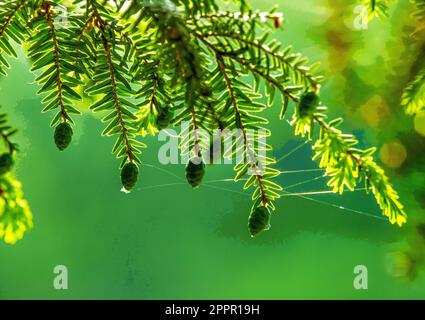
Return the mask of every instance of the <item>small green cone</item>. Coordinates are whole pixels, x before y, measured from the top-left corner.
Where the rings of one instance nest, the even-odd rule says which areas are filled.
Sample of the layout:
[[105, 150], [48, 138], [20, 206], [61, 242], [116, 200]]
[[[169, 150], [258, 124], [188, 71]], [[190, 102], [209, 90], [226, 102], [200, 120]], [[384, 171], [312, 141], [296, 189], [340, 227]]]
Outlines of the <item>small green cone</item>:
[[136, 164], [130, 162], [126, 164], [125, 164], [121, 171], [121, 179], [123, 187], [128, 191], [131, 191], [137, 183], [138, 179], [139, 170]]
[[248, 224], [248, 226], [251, 236], [254, 237], [260, 233], [269, 229], [270, 227], [270, 216], [271, 218], [270, 212], [268, 208], [264, 206], [259, 206], [252, 211], [249, 217]]
[[67, 122], [63, 122], [58, 125], [55, 130], [54, 136], [54, 140], [57, 147], [60, 151], [62, 151], [66, 149], [70, 144], [72, 140], [73, 133], [73, 129], [72, 128]]
[[0, 175], [3, 175], [10, 171], [12, 168], [14, 163], [12, 155], [9, 153], [5, 153], [0, 156]]
[[167, 108], [160, 108], [158, 109], [157, 122], [157, 126], [158, 130], [162, 130], [167, 128], [169, 125], [173, 117], [173, 113]]
[[318, 95], [314, 92], [308, 92], [304, 94], [303, 94], [297, 107], [297, 111], [300, 118], [302, 118], [311, 117], [316, 110], [320, 103], [320, 99]]
[[192, 187], [195, 188], [199, 186], [200, 185], [205, 174], [205, 165], [201, 158], [199, 156], [198, 158], [194, 158], [190, 159], [186, 166], [186, 176], [187, 180]]

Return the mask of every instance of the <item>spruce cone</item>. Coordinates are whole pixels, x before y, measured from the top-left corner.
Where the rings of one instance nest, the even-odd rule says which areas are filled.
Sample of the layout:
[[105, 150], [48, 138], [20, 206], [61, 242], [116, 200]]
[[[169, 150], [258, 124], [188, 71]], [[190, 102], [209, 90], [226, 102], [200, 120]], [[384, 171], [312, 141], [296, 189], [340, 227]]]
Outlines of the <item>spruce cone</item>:
[[311, 117], [316, 110], [316, 109], [320, 102], [320, 100], [318, 96], [315, 92], [308, 92], [304, 94], [303, 94], [297, 107], [298, 114], [300, 118], [304, 118]]
[[270, 226], [270, 216], [271, 218], [270, 212], [268, 208], [264, 206], [260, 206], [254, 209], [249, 217], [248, 225], [251, 236], [254, 237], [263, 231], [269, 230]]
[[196, 158], [194, 158], [190, 159], [186, 167], [186, 176], [187, 180], [192, 187], [195, 188], [199, 186], [200, 185], [205, 174], [205, 165], [200, 157]]
[[12, 169], [14, 163], [12, 155], [9, 153], [5, 153], [0, 156], [0, 175], [3, 175], [8, 172]]
[[72, 140], [73, 132], [73, 130], [71, 126], [66, 122], [62, 123], [61, 123], [56, 127], [54, 135], [54, 140], [57, 147], [60, 151], [62, 151], [66, 149], [70, 144]]
[[138, 179], [139, 170], [136, 164], [130, 162], [126, 164], [125, 164], [121, 171], [121, 179], [123, 187], [128, 191], [131, 191], [137, 183]]
[[158, 130], [162, 130], [167, 128], [169, 125], [173, 117], [173, 114], [169, 109], [165, 108], [159, 108], [157, 118], [157, 126]]

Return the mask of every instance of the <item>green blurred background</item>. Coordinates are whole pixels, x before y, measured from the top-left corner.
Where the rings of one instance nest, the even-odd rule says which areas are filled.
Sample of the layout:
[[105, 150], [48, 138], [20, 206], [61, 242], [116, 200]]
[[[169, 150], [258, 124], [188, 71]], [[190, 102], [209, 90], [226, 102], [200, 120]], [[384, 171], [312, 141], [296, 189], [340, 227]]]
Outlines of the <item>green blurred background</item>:
[[[0, 80], [0, 102], [9, 113], [11, 123], [21, 129], [17, 139], [22, 149], [16, 170], [32, 208], [35, 227], [23, 239], [13, 246], [0, 243], [0, 299], [21, 299], [195, 299], [372, 298], [425, 298], [425, 278], [420, 274], [413, 280], [396, 279], [388, 274], [387, 253], [404, 243], [409, 236], [409, 225], [424, 213], [420, 203], [423, 195], [417, 196], [423, 189], [423, 146], [423, 121], [409, 118], [398, 109], [399, 94], [408, 79], [417, 54], [416, 42], [409, 39], [409, 6], [405, 0], [392, 9], [397, 12], [384, 22], [373, 21], [367, 30], [357, 31], [352, 28], [352, 1], [320, 0], [278, 1], [252, 1], [254, 8], [269, 9], [276, 3], [285, 14], [284, 30], [275, 34], [286, 45], [290, 44], [314, 61], [322, 62], [321, 72], [327, 77], [321, 95], [331, 114], [346, 117], [345, 129], [356, 133], [365, 145], [378, 145], [382, 162], [400, 193], [411, 219], [407, 227], [400, 229], [379, 218], [381, 214], [373, 198], [360, 192], [343, 195], [311, 195], [312, 199], [326, 202], [332, 205], [294, 196], [283, 197], [277, 202], [278, 210], [273, 217], [271, 230], [254, 239], [250, 239], [246, 225], [251, 203], [249, 193], [244, 194], [238, 184], [212, 181], [232, 177], [232, 168], [228, 166], [208, 167], [205, 185], [194, 191], [184, 181], [184, 166], [174, 165], [163, 167], [157, 162], [158, 138], [146, 138], [149, 148], [144, 152], [140, 186], [129, 195], [120, 192], [118, 163], [110, 153], [114, 140], [99, 136], [103, 125], [90, 113], [78, 119], [75, 142], [67, 152], [59, 153], [53, 144], [49, 116], [39, 113], [42, 108], [25, 55], [14, 61], [8, 77]], [[275, 146], [275, 157], [283, 157], [303, 142], [293, 138], [291, 126], [278, 120], [279, 105], [268, 110], [274, 135], [269, 142]], [[287, 191], [300, 192], [326, 190], [325, 179], [305, 182], [319, 176], [319, 172], [282, 174], [279, 181], [286, 187], [302, 182]], [[307, 145], [277, 163], [280, 170], [316, 169]], [[69, 269], [69, 290], [53, 289], [53, 267], [64, 264]], [[366, 265], [369, 271], [369, 289], [357, 291], [353, 286], [355, 265]], [[339, 205], [374, 215], [370, 216], [337, 208]]]

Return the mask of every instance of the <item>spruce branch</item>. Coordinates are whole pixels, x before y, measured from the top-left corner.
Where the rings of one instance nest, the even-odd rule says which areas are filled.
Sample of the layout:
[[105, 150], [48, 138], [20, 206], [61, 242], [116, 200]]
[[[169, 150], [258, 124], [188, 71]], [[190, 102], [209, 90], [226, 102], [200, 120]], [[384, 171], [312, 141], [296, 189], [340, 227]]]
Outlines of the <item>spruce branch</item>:
[[3, 141], [6, 147], [7, 151], [0, 155], [0, 239], [3, 239], [5, 243], [12, 244], [21, 239], [26, 232], [31, 229], [33, 225], [32, 220], [32, 214], [28, 204], [24, 198], [20, 182], [16, 180], [10, 172], [13, 168], [15, 160], [14, 157], [19, 149], [17, 144], [12, 140], [17, 131], [8, 122], [6, 112], [0, 113], [0, 137]]
[[[420, 113], [425, 110], [425, 66], [422, 61], [419, 61], [419, 70], [412, 81], [408, 83], [403, 92], [401, 102], [401, 106], [405, 109], [406, 114], [411, 115], [415, 115]], [[412, 16], [417, 22], [416, 28], [412, 35], [414, 37], [418, 38], [420, 45], [424, 46], [423, 41], [423, 36], [425, 28], [425, 0], [412, 0], [414, 8]]]
[[137, 154], [141, 153], [140, 149], [146, 146], [135, 139], [137, 135], [137, 128], [136, 124], [137, 116], [130, 109], [137, 110], [137, 106], [129, 100], [129, 96], [133, 94], [133, 89], [129, 81], [131, 77], [129, 70], [121, 56], [124, 49], [123, 44], [118, 41], [114, 30], [111, 26], [110, 22], [105, 20], [104, 16], [108, 11], [100, 6], [96, 1], [92, 0], [90, 3], [95, 21], [95, 26], [99, 32], [95, 34], [94, 42], [99, 46], [97, 57], [96, 73], [93, 78], [95, 85], [85, 90], [89, 95], [103, 96], [89, 107], [95, 112], [109, 111], [108, 115], [101, 120], [109, 123], [101, 134], [106, 136], [119, 135], [113, 148], [113, 152], [119, 158], [123, 158], [122, 167], [127, 163], [132, 163], [141, 164], [141, 161]]
[[45, 8], [46, 12], [45, 13], [46, 21], [50, 30], [50, 35], [52, 40], [53, 48], [54, 62], [55, 74], [52, 79], [56, 78], [57, 90], [58, 96], [57, 100], [59, 103], [60, 110], [59, 112], [63, 122], [70, 120], [70, 117], [65, 109], [63, 92], [64, 90], [62, 77], [61, 58], [61, 54], [54, 24], [53, 23], [51, 7], [50, 5]]
[[425, 66], [417, 75], [413, 81], [407, 85], [407, 86], [404, 90], [401, 104], [405, 111], [409, 115], [415, 115], [420, 113], [425, 110]]
[[10, 66], [5, 56], [13, 57], [17, 58], [17, 54], [13, 46], [11, 39], [18, 44], [22, 44], [28, 34], [24, 21], [26, 17], [25, 6], [28, 0], [16, 0], [12, 1], [0, 1], [0, 75], [6, 76], [7, 74], [5, 69], [9, 68]]
[[250, 114], [247, 112], [243, 113], [241, 112], [236, 90], [228, 73], [223, 56], [217, 51], [215, 51], [217, 65], [225, 81], [229, 97], [233, 108], [235, 127], [241, 130], [244, 148], [244, 153], [246, 154], [248, 163], [242, 166], [238, 164], [235, 168], [237, 172], [236, 181], [240, 180], [248, 171], [249, 168], [251, 171], [251, 176], [244, 185], [244, 190], [252, 186], [256, 187], [252, 197], [255, 202], [252, 208], [256, 208], [260, 202], [264, 206], [269, 206], [274, 209], [273, 201], [279, 198], [279, 196], [276, 191], [282, 190], [281, 187], [269, 181], [266, 182], [263, 177], [264, 167], [270, 165], [274, 162], [267, 159], [262, 163], [258, 158], [258, 156], [253, 148], [252, 143], [249, 139], [244, 118], [250, 118]]
[[[402, 205], [399, 200], [399, 196], [391, 184], [383, 169], [375, 163], [372, 157], [377, 148], [361, 149], [357, 148], [359, 142], [352, 134], [345, 134], [337, 128], [344, 121], [340, 118], [327, 122], [325, 121], [326, 115], [324, 112], [326, 108], [318, 104], [310, 105], [311, 110], [303, 110], [303, 98], [299, 101], [291, 123], [296, 127], [296, 134], [304, 136], [308, 133], [310, 138], [315, 140], [313, 147], [314, 155], [312, 160], [318, 160], [320, 167], [325, 169], [325, 176], [329, 177], [328, 185], [335, 192], [343, 193], [346, 188], [353, 191], [360, 180], [363, 179], [367, 191], [371, 190], [384, 216], [388, 217], [390, 223], [402, 226], [406, 221], [407, 216]], [[320, 133], [317, 137], [313, 134], [314, 124], [318, 125]]]
[[[309, 67], [303, 64], [308, 61], [297, 54], [290, 54], [291, 48], [286, 48], [283, 53], [279, 53], [274, 49], [274, 56], [281, 58], [272, 65], [267, 56], [265, 58], [248, 55], [247, 57], [241, 57], [238, 49], [236, 53], [228, 52], [224, 52], [214, 44], [209, 41], [207, 37], [193, 31], [193, 35], [197, 38], [213, 52], [219, 53], [238, 63], [244, 70], [252, 73], [256, 81], [255, 90], [258, 91], [261, 80], [264, 80], [267, 87], [268, 104], [271, 106], [275, 98], [275, 90], [281, 91], [283, 103], [280, 117], [283, 118], [286, 112], [289, 100], [296, 102], [298, 101], [296, 94], [302, 90], [306, 90], [310, 89], [315, 90], [319, 89], [319, 84], [322, 78], [321, 76], [315, 76], [310, 72], [314, 67]], [[279, 60], [286, 56], [285, 62], [281, 65]], [[278, 69], [278, 72], [272, 72], [272, 70]], [[284, 68], [279, 70], [279, 66]], [[288, 64], [291, 68], [288, 69]], [[291, 60], [293, 64], [290, 64]]]
[[[249, 140], [247, 131], [243, 120], [244, 116], [252, 121], [255, 118], [246, 112], [242, 113], [240, 110], [239, 102], [237, 97], [238, 93], [246, 97], [240, 89], [236, 90], [227, 69], [224, 59], [227, 54], [218, 49], [201, 35], [190, 29], [190, 33], [208, 47], [214, 54], [218, 70], [225, 82], [229, 99], [229, 105], [233, 106], [234, 127], [241, 130], [245, 156], [246, 156], [248, 163], [243, 165], [238, 164], [234, 167], [237, 174], [235, 180], [238, 181], [250, 170], [251, 176], [244, 185], [245, 190], [251, 186], [256, 186], [253, 196], [254, 204], [253, 209], [257, 207], [260, 203], [264, 206], [269, 206], [274, 209], [273, 201], [280, 197], [276, 191], [281, 190], [281, 187], [268, 181], [265, 182], [262, 175], [263, 168], [261, 167], [274, 163], [267, 158], [265, 163], [260, 163], [258, 156], [253, 148], [251, 141]], [[257, 118], [257, 121], [264, 121], [264, 119]], [[226, 128], [230, 128], [229, 123]], [[252, 102], [249, 98], [248, 101]]]
[[22, 239], [25, 233], [33, 227], [33, 221], [32, 214], [27, 201], [23, 197], [22, 185], [9, 174], [0, 175], [0, 239], [3, 238], [4, 242], [8, 244], [15, 244], [18, 240]]
[[[137, 183], [141, 149], [146, 146], [137, 139], [148, 132], [153, 135], [163, 129], [189, 122], [180, 135], [190, 134], [179, 146], [183, 154], [192, 151], [191, 158], [186, 167], [186, 177], [193, 187], [199, 186], [205, 174], [205, 157], [211, 158], [211, 146], [232, 142], [224, 157], [238, 158], [234, 168], [236, 181], [245, 180], [244, 189], [253, 188], [252, 198], [253, 203], [248, 226], [253, 236], [268, 228], [271, 214], [283, 188], [272, 180], [282, 173], [272, 167], [277, 161], [268, 154], [274, 149], [263, 140], [272, 134], [266, 127], [268, 120], [260, 115], [266, 108], [275, 105], [277, 95], [281, 98], [281, 120], [292, 104], [296, 106], [290, 123], [295, 127], [295, 133], [314, 141], [314, 157], [329, 179], [328, 184], [335, 193], [353, 190], [362, 179], [391, 223], [404, 224], [406, 215], [395, 191], [384, 172], [372, 158], [374, 149], [358, 150], [358, 140], [352, 135], [344, 134], [338, 128], [342, 120], [326, 121], [326, 107], [320, 104], [318, 94], [322, 77], [316, 73], [316, 65], [311, 65], [305, 57], [293, 52], [291, 46], [284, 46], [271, 37], [272, 32], [281, 27], [283, 16], [274, 9], [268, 12], [252, 11], [244, 1], [233, 1], [228, 12], [219, 11], [221, 2], [213, 0], [131, 0], [75, 0], [71, 6], [65, 5], [69, 10], [68, 25], [64, 28], [57, 24], [60, 1], [35, 1], [13, 0], [10, 5], [0, 1], [0, 74], [9, 66], [5, 57], [16, 56], [12, 41], [19, 44], [30, 43], [28, 55], [32, 61], [32, 70], [37, 73], [36, 81], [40, 86], [39, 93], [45, 94], [43, 111], [56, 111], [51, 124], [56, 125], [55, 142], [61, 151], [68, 146], [72, 137], [72, 115], [80, 113], [74, 103], [87, 95], [95, 99], [89, 109], [106, 114], [101, 118], [106, 124], [103, 135], [117, 137], [112, 151], [117, 158], [122, 158], [121, 179], [125, 190], [130, 191]], [[402, 104], [412, 113], [422, 111], [422, 77], [412, 83], [405, 93]], [[224, 134], [211, 144], [201, 133], [203, 128], [211, 137], [216, 129], [237, 131], [236, 141]], [[365, 1], [371, 16], [386, 14], [386, 1]], [[13, 147], [7, 140], [13, 130], [5, 127], [0, 134], [12, 154]], [[249, 76], [255, 80], [253, 86], [246, 81]], [[263, 97], [268, 98], [265, 103], [260, 102]], [[3, 121], [0, 114], [0, 130]]]
[[28, 51], [28, 55], [33, 61], [31, 71], [35, 72], [39, 71], [36, 81], [41, 87], [37, 93], [46, 95], [42, 101], [46, 106], [41, 112], [57, 111], [51, 122], [51, 126], [55, 126], [60, 122], [64, 123], [69, 122], [73, 124], [72, 114], [80, 114], [80, 112], [73, 106], [74, 102], [82, 99], [79, 93], [74, 89], [81, 85], [80, 81], [72, 76], [73, 72], [78, 71], [77, 67], [73, 64], [74, 59], [71, 52], [74, 48], [72, 39], [73, 35], [71, 31], [63, 28], [58, 30], [54, 24], [55, 12], [54, 6], [47, 2], [43, 2], [37, 16], [32, 20], [32, 24], [34, 31], [30, 41], [30, 47]]

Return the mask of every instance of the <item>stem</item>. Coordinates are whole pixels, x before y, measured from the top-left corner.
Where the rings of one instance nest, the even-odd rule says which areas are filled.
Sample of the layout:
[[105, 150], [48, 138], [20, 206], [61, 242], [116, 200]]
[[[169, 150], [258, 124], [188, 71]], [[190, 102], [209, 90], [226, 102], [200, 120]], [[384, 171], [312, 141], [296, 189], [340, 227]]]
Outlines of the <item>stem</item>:
[[[241, 115], [238, 107], [238, 103], [234, 91], [231, 81], [226, 70], [226, 69], [223, 57], [216, 51], [216, 60], [219, 68], [225, 80], [232, 102], [234, 108], [235, 116], [237, 115], [240, 119]], [[249, 143], [244, 125], [241, 120], [240, 126], [241, 124], [241, 129], [243, 133], [244, 142], [249, 159], [251, 163], [251, 167], [254, 172], [257, 168], [257, 161]], [[264, 188], [262, 181], [262, 176], [256, 173], [256, 176], [261, 195], [263, 205], [266, 205], [268, 202], [267, 197], [265, 193]]]
[[270, 50], [264, 46], [257, 43], [240, 37], [236, 35], [231, 34], [219, 33], [209, 33], [203, 36], [204, 38], [213, 37], [218, 37], [229, 38], [242, 43], [249, 45], [258, 49], [271, 56], [290, 68], [302, 74], [305, 79], [309, 82], [312, 88], [317, 88], [318, 84], [314, 79], [314, 77], [308, 75], [305, 69], [301, 69], [294, 66], [281, 55], [277, 53]]
[[264, 189], [263, 180], [262, 182], [263, 178], [264, 177], [257, 175], [257, 179], [260, 190], [262, 200], [262, 204], [265, 206], [266, 206], [268, 202]]
[[113, 97], [114, 105], [121, 130], [122, 133], [127, 155], [130, 162], [134, 162], [133, 154], [130, 142], [127, 134], [128, 130], [124, 121], [119, 100], [117, 90], [116, 78], [115, 73], [115, 69], [113, 63], [112, 55], [108, 40], [107, 39], [104, 34], [104, 30], [105, 22], [102, 18], [97, 9], [96, 5], [97, 5], [96, 1], [91, 1], [93, 9], [93, 13], [97, 20], [98, 26], [101, 31], [101, 36], [109, 70], [109, 76], [111, 80], [111, 85]]
[[[188, 46], [184, 37], [181, 37], [178, 41], [178, 43], [175, 48], [176, 59], [178, 63], [182, 77], [186, 78], [187, 84], [187, 94], [189, 98], [188, 104], [189, 104], [194, 131], [194, 147], [193, 151], [195, 157], [199, 156], [200, 147], [198, 131], [199, 129], [198, 123], [196, 118], [195, 101], [195, 93], [199, 91], [201, 81], [197, 66], [194, 60], [189, 58], [191, 55], [190, 47]], [[182, 23], [176, 23], [176, 28], [178, 28], [185, 25]], [[197, 86], [193, 86], [194, 83]]]
[[207, 107], [210, 111], [214, 119], [217, 123], [219, 129], [222, 131], [225, 129], [225, 125], [223, 125], [222, 121], [220, 119], [219, 114], [218, 116], [217, 112], [209, 101], [206, 104]]
[[191, 115], [194, 128], [194, 153], [195, 157], [199, 156], [199, 152], [200, 148], [199, 144], [198, 127], [194, 106], [192, 103], [191, 110]]
[[63, 91], [62, 84], [63, 86], [61, 75], [61, 64], [60, 60], [61, 56], [55, 28], [52, 18], [52, 12], [51, 10], [52, 6], [48, 5], [46, 13], [46, 20], [50, 28], [50, 32], [51, 34], [54, 47], [54, 53], [55, 65], [57, 76], [58, 99], [60, 108], [60, 111], [63, 122], [66, 122], [69, 118], [64, 105], [63, 98]]
[[272, 14], [265, 12], [258, 13], [254, 13], [250, 16], [246, 14], [245, 15], [239, 14], [239, 16], [232, 12], [222, 12], [218, 13], [202, 14], [194, 16], [189, 16], [186, 20], [186, 22], [197, 21], [201, 19], [218, 19], [223, 18], [240, 19], [245, 17], [243, 16], [247, 16], [251, 19], [255, 19], [259, 18], [263, 19], [276, 21], [276, 19], [281, 19], [284, 17], [280, 14]]
[[112, 56], [110, 49], [108, 40], [102, 35], [104, 48], [107, 59], [109, 70], [109, 75], [110, 75], [112, 91], [113, 95], [114, 105], [123, 136], [124, 141], [129, 162], [133, 162], [133, 156], [132, 152], [131, 147], [127, 133], [128, 130], [124, 121], [122, 114], [121, 107], [119, 101], [117, 92], [117, 88], [115, 74], [115, 70], [113, 65]]
[[153, 106], [157, 107], [156, 104], [156, 93], [158, 86], [158, 79], [156, 73], [154, 76], [154, 85], [152, 90], [152, 94], [151, 94], [149, 107], [151, 114], [152, 112]]

